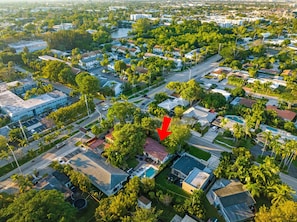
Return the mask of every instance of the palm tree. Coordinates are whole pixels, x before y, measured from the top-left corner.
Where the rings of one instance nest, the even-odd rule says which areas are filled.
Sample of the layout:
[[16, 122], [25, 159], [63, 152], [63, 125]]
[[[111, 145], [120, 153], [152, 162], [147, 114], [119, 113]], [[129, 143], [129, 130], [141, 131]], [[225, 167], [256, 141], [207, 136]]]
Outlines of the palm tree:
[[33, 187], [33, 183], [31, 181], [28, 176], [21, 175], [15, 174], [11, 176], [11, 178], [18, 186], [20, 190], [20, 193], [22, 193], [29, 189], [31, 189]]
[[264, 147], [263, 147], [261, 156], [261, 158], [266, 150], [266, 147], [268, 143], [268, 142], [272, 140], [273, 136], [271, 131], [266, 131], [262, 133], [263, 136], [265, 140]]
[[236, 143], [238, 143], [238, 141], [241, 137], [242, 139], [243, 133], [243, 127], [239, 124], [237, 123], [233, 125], [233, 134], [236, 139]]
[[281, 146], [280, 142], [278, 140], [280, 137], [280, 135], [275, 135], [277, 136], [272, 136], [272, 137], [271, 141], [269, 145], [272, 150], [272, 157], [273, 155], [274, 153], [274, 158], [278, 155], [280, 150]]
[[251, 116], [247, 116], [245, 119], [244, 129], [245, 135], [245, 140], [248, 135], [250, 138], [251, 134], [250, 130], [254, 125], [254, 121], [253, 123], [252, 118]]
[[248, 190], [249, 190], [249, 191], [253, 197], [260, 197], [261, 192], [262, 188], [258, 185], [260, 184], [254, 183], [248, 183], [243, 186]]
[[271, 189], [269, 194], [272, 199], [272, 204], [277, 205], [281, 204], [286, 201], [292, 199], [292, 194], [296, 193], [295, 192], [292, 188], [285, 184], [276, 184], [269, 189]]
[[221, 121], [220, 125], [222, 128], [227, 124], [229, 120], [227, 118], [223, 118]]

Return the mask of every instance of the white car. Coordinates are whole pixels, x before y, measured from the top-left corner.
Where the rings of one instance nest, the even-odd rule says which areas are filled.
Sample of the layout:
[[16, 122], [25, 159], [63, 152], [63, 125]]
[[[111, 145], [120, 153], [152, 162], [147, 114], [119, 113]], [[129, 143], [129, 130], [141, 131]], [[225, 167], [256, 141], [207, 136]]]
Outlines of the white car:
[[102, 109], [102, 111], [106, 111], [109, 107], [108, 105], [104, 105]]

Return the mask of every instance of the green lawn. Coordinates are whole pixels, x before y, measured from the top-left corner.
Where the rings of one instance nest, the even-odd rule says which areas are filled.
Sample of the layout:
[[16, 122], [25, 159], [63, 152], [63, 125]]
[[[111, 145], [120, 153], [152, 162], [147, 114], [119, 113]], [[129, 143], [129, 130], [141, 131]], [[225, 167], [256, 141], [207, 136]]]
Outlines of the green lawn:
[[128, 159], [127, 162], [129, 168], [135, 168], [138, 164], [139, 162], [134, 158], [136, 157], [132, 157]]
[[[220, 141], [229, 145], [233, 147], [235, 142], [231, 139], [228, 139], [221, 135], [218, 135], [215, 139], [214, 141]], [[231, 147], [226, 146], [226, 147], [231, 148]], [[220, 144], [219, 142], [218, 144]]]
[[174, 217], [177, 213], [172, 206], [166, 206], [163, 204], [155, 200], [154, 199], [152, 205], [154, 208], [155, 206], [157, 210], [162, 210], [162, 213], [159, 218], [160, 219], [163, 221], [168, 222]]
[[297, 167], [297, 159], [296, 159], [292, 162], [295, 167]]
[[78, 222], [82, 222], [95, 221], [94, 217], [95, 211], [98, 206], [98, 203], [90, 197], [88, 199], [88, 204], [86, 208], [78, 212], [77, 211], [76, 221]]
[[244, 147], [249, 149], [253, 147], [255, 145], [252, 140], [251, 138], [243, 139], [245, 138], [241, 139], [238, 146], [236, 147]]
[[225, 221], [222, 216], [219, 215], [217, 210], [214, 206], [210, 204], [208, 200], [206, 199], [205, 203], [206, 215], [206, 219], [212, 218], [216, 218], [219, 219], [220, 222], [221, 222]]
[[157, 187], [157, 188], [169, 193], [174, 194], [184, 199], [190, 196], [188, 193], [183, 190], [182, 189], [182, 188], [168, 181], [167, 178], [170, 173], [171, 169], [168, 167], [169, 168], [165, 168], [162, 172], [157, 175], [155, 179]]
[[202, 159], [206, 161], [211, 157], [211, 154], [207, 152], [193, 146], [189, 146], [189, 148], [188, 152], [192, 155], [200, 159]]

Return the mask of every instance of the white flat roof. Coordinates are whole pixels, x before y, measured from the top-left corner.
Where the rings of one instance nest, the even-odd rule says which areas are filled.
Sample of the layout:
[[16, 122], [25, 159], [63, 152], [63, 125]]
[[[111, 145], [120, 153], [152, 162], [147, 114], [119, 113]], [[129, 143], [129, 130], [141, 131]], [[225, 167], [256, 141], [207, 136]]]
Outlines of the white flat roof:
[[56, 98], [67, 97], [65, 94], [59, 91], [56, 90], [52, 92], [45, 94], [26, 100], [24, 100], [13, 93], [11, 91], [7, 91], [0, 93], [0, 107], [6, 112], [12, 115], [13, 115], [33, 109], [34, 107], [42, 105], [54, 100], [56, 100]]

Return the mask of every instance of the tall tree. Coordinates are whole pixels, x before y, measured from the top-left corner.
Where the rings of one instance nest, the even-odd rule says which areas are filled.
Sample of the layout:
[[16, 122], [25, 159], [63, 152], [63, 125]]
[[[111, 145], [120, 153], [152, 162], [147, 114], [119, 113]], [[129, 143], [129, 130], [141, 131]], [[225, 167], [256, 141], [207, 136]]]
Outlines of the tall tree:
[[286, 201], [279, 205], [273, 205], [269, 208], [264, 205], [265, 206], [260, 207], [260, 211], [256, 213], [255, 217], [255, 221], [258, 222], [265, 222], [269, 221], [273, 222], [284, 221], [296, 221], [297, 215], [297, 203], [293, 201]]
[[75, 220], [76, 209], [70, 205], [70, 203], [64, 201], [64, 196], [56, 190], [42, 190], [38, 191], [34, 190], [31, 190], [20, 195], [7, 207], [0, 210], [0, 217], [3, 221], [12, 222], [35, 221], [61, 222], [70, 222]]

